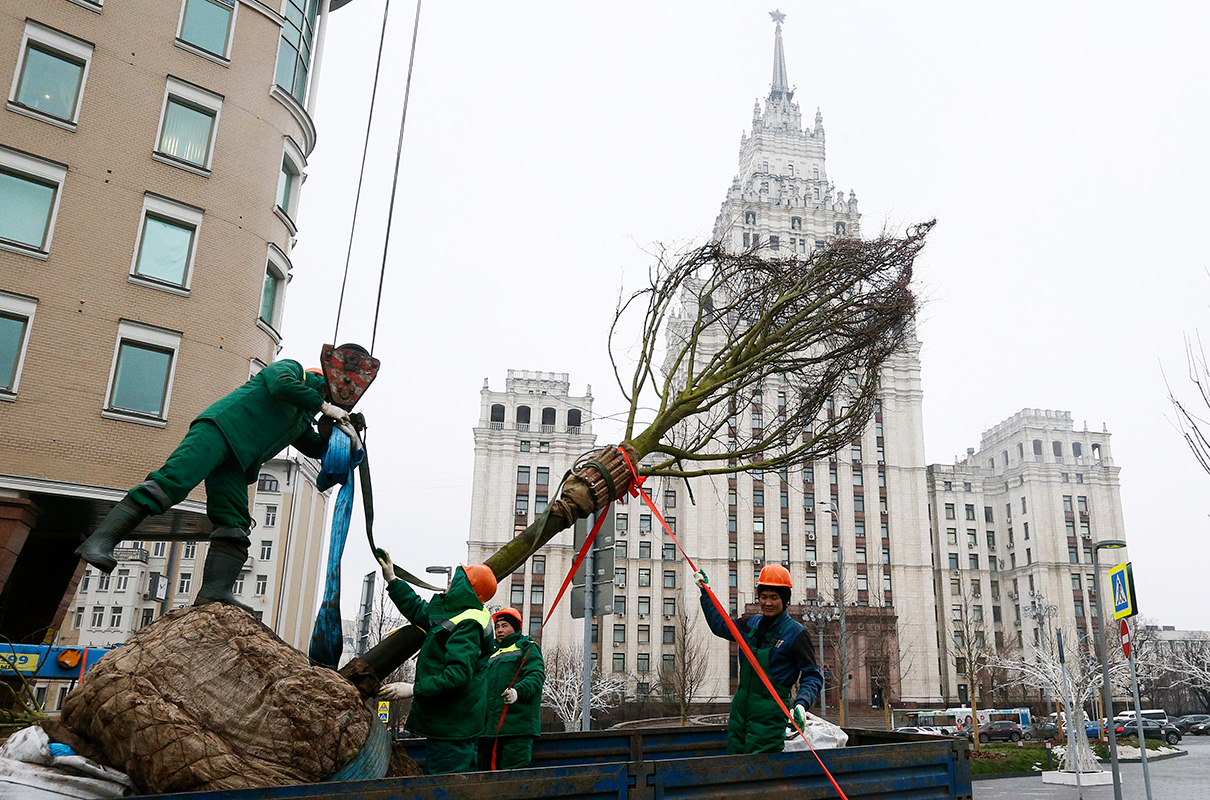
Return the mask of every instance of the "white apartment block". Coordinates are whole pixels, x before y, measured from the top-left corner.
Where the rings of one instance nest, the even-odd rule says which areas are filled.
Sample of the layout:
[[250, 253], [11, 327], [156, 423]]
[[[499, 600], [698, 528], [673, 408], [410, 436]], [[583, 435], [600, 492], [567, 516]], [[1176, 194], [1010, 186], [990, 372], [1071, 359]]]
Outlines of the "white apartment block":
[[[317, 490], [318, 463], [289, 449], [263, 466], [251, 501], [254, 523], [248, 560], [233, 589], [237, 599], [253, 608], [254, 615], [292, 646], [305, 650], [309, 643], [325, 568], [325, 524], [329, 494]], [[110, 576], [88, 567], [80, 583], [59, 643], [108, 647], [123, 643], [131, 634], [168, 611], [191, 604], [199, 588], [208, 544], [203, 541], [126, 541], [114, 552], [120, 563]]]
[[[492, 391], [486, 378], [482, 389], [479, 421], [474, 430], [475, 453], [468, 563], [480, 563], [535, 520], [557, 493], [560, 482], [579, 457], [593, 448], [591, 385], [582, 396], [571, 396], [569, 374], [519, 370], [508, 370], [504, 391]], [[573, 561], [572, 531], [560, 534], [509, 578], [500, 581], [496, 596], [488, 603], [492, 610], [511, 605], [522, 613], [527, 634], [536, 635], [544, 617]], [[560, 641], [570, 645], [582, 640], [582, 622], [571, 620], [567, 598], [542, 638], [545, 645]]]
[[[1097, 629], [1098, 600], [1093, 587], [1093, 546], [1100, 540], [1125, 538], [1118, 469], [1113, 463], [1108, 431], [1076, 430], [1069, 412], [1026, 408], [984, 433], [977, 453], [972, 447], [955, 465], [929, 465], [928, 490], [936, 580], [936, 615], [942, 695], [950, 702], [966, 703], [971, 690], [954, 670], [954, 630], [975, 630], [976, 644], [1015, 658], [1026, 657], [1061, 629], [1069, 653], [1078, 646], [1087, 651]], [[1108, 586], [1107, 570], [1118, 563], [1111, 551], [1101, 551], [1102, 585]], [[965, 615], [971, 624], [961, 625]]]

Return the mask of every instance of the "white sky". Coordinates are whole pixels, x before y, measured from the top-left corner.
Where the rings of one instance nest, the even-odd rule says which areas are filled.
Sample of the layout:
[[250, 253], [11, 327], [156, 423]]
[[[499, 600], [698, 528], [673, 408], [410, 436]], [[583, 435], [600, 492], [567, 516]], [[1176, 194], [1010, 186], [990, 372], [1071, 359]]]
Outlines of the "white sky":
[[[1172, 425], [1161, 366], [1185, 396], [1184, 336], [1208, 328], [1209, 264], [1194, 235], [1207, 218], [1210, 48], [1204, 42], [1210, 7], [1201, 3], [1021, 2], [995, 7], [959, 2], [780, 2], [788, 73], [807, 122], [821, 107], [828, 138], [828, 174], [839, 190], [857, 190], [866, 235], [934, 217], [940, 221], [918, 266], [928, 462], [950, 463], [989, 428], [1024, 407], [1070, 410], [1077, 424], [1111, 431], [1142, 614], [1182, 628], [1210, 629], [1206, 588], [1207, 478]], [[619, 287], [646, 274], [645, 248], [659, 241], [677, 246], [706, 238], [736, 169], [739, 139], [772, 78], [773, 27], [764, 5], [735, 2], [429, 3], [423, 7], [377, 347], [383, 371], [361, 406], [371, 425], [378, 537], [409, 570], [465, 559], [479, 391], [485, 378], [502, 390], [507, 368], [570, 372], [573, 394], [593, 385], [598, 443], [618, 436], [602, 417], [623, 410], [606, 358], [605, 339]], [[382, 0], [356, 0], [332, 15], [319, 85], [318, 144], [309, 161], [285, 320], [286, 356], [311, 364], [332, 333], [382, 18]], [[415, 5], [395, 0], [340, 339], [368, 345]], [[357, 529], [345, 557], [344, 608], [352, 616], [361, 575], [374, 567]]]

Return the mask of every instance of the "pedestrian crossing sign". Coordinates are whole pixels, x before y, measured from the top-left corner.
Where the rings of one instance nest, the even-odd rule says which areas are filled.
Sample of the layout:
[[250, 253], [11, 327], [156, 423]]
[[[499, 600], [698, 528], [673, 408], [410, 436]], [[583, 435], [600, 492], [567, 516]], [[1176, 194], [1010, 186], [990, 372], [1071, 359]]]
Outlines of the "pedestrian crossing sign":
[[1138, 613], [1135, 595], [1132, 571], [1130, 562], [1126, 562], [1115, 567], [1110, 570], [1110, 580], [1111, 594], [1114, 610], [1114, 619], [1119, 620], [1133, 616]]

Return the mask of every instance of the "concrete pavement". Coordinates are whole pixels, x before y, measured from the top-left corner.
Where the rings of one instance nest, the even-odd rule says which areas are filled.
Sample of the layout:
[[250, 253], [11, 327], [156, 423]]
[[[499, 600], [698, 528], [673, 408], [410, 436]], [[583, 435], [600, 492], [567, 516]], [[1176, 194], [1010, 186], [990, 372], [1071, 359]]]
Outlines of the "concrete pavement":
[[[1186, 756], [1149, 763], [1153, 800], [1201, 800], [1210, 796], [1210, 737], [1186, 736], [1178, 746], [1190, 753]], [[1054, 800], [1075, 800], [1078, 796], [1076, 787], [1043, 784], [1040, 776], [975, 781], [973, 788], [974, 800], [1031, 800], [1035, 798]], [[1141, 763], [1125, 763], [1120, 766], [1124, 800], [1146, 800]], [[1086, 787], [1083, 792], [1084, 800], [1113, 800], [1113, 786]]]

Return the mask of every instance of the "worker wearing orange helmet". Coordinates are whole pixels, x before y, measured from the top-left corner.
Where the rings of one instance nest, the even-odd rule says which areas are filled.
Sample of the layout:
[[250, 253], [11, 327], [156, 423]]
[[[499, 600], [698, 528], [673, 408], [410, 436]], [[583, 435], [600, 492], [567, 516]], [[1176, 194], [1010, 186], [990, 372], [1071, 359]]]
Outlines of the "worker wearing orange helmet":
[[325, 400], [326, 383], [320, 370], [306, 370], [296, 361], [284, 359], [267, 366], [235, 390], [205, 409], [191, 424], [186, 436], [165, 462], [119, 502], [75, 553], [105, 574], [117, 566], [113, 550], [122, 540], [140, 538], [132, 532], [148, 515], [164, 513], [187, 497], [194, 488], [205, 481], [207, 515], [213, 527], [196, 605], [217, 601], [250, 609], [236, 600], [231, 590], [247, 558], [252, 520], [249, 512], [247, 485], [257, 481], [261, 466], [290, 444], [311, 458], [323, 457], [327, 441], [314, 429], [316, 415], [322, 413], [353, 435], [348, 412]]
[[417, 658], [415, 682], [393, 682], [381, 688], [380, 696], [389, 700], [414, 699], [405, 726], [409, 732], [427, 737], [424, 774], [437, 774], [474, 771], [477, 761], [476, 746], [485, 726], [486, 700], [485, 678], [489, 656], [494, 648], [491, 632], [491, 619], [483, 604], [494, 595], [498, 584], [492, 570], [482, 563], [455, 569], [448, 589], [425, 602], [408, 584], [396, 576], [388, 553], [380, 548], [375, 552], [387, 584], [388, 595], [407, 620], [427, 633]]
[[[817, 697], [823, 685], [823, 680], [815, 661], [810, 633], [787, 612], [792, 586], [788, 570], [779, 565], [768, 565], [762, 569], [755, 586], [761, 613], [734, 621], [759, 664], [800, 726], [805, 725], [807, 710]], [[779, 752], [784, 748], [786, 716], [745, 657], [741, 659], [739, 685], [731, 704], [728, 728], [727, 753], [732, 754]], [[729, 640], [733, 638], [724, 620], [706, 592], [707, 576], [700, 570], [693, 575], [702, 589], [701, 604], [705, 618], [712, 632], [718, 637]], [[797, 683], [798, 693], [792, 692]]]
[[522, 633], [522, 615], [517, 609], [506, 607], [492, 615], [497, 647], [490, 657], [486, 677], [486, 693], [487, 707], [484, 732], [478, 743], [479, 770], [493, 770], [493, 755], [495, 769], [516, 769], [530, 766], [533, 741], [540, 733], [540, 713], [543, 687], [545, 680], [544, 663], [539, 646]]

